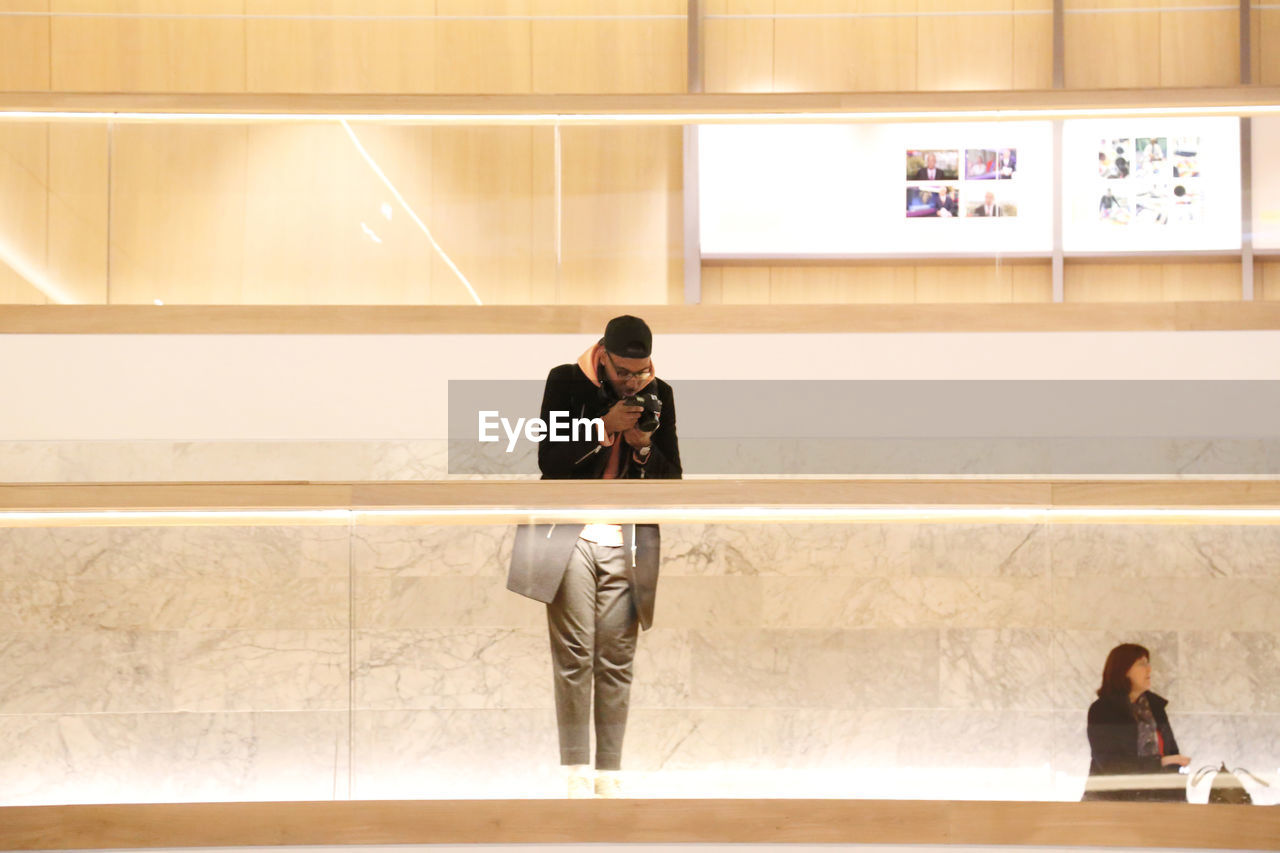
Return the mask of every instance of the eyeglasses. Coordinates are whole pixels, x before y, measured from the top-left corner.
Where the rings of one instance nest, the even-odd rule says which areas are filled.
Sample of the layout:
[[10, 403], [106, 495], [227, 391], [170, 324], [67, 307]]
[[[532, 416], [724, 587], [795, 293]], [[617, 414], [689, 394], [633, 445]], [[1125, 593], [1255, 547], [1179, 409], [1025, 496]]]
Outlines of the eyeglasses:
[[620, 381], [625, 382], [633, 378], [646, 381], [653, 376], [653, 371], [652, 366], [643, 370], [634, 372], [618, 366], [614, 361], [611, 354], [605, 351], [605, 355], [617, 376]]

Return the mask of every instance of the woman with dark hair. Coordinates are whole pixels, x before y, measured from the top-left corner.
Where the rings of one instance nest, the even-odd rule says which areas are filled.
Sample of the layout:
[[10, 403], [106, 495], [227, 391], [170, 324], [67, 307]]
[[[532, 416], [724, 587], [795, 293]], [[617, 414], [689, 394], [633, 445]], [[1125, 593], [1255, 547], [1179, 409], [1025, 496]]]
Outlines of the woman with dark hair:
[[[1092, 756], [1089, 779], [1084, 796], [1084, 800], [1162, 800], [1185, 801], [1185, 784], [1180, 777], [1166, 776], [1190, 764], [1190, 758], [1180, 754], [1166, 712], [1167, 700], [1150, 691], [1151, 675], [1150, 652], [1139, 644], [1125, 643], [1112, 649], [1105, 662], [1101, 685], [1097, 691], [1098, 699], [1089, 707], [1087, 731]], [[1118, 776], [1129, 777], [1124, 779], [1106, 779]]]

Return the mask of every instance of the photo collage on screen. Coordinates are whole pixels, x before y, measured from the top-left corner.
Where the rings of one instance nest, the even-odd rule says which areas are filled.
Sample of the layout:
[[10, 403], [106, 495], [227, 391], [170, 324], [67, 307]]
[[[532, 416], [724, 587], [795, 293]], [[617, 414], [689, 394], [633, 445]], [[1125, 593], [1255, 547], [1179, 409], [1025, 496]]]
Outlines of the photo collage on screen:
[[1018, 165], [1016, 148], [922, 149], [906, 150], [906, 199], [905, 214], [908, 219], [931, 218], [979, 218], [1016, 217], [1018, 212], [1016, 193]]
[[1202, 214], [1202, 194], [1200, 188], [1200, 139], [1196, 137], [1163, 137], [1131, 137], [1102, 139], [1099, 143], [1097, 171], [1098, 220], [1116, 225], [1142, 224], [1151, 225], [1190, 224], [1200, 221]]

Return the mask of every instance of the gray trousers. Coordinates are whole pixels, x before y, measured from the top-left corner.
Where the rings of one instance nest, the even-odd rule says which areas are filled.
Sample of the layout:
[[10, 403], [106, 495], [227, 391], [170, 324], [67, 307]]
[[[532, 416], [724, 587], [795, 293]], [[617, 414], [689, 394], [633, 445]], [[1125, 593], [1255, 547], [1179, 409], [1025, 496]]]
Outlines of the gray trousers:
[[554, 676], [554, 689], [562, 764], [590, 764], [590, 724], [593, 686], [597, 770], [620, 770], [621, 751], [629, 707], [629, 697], [639, 625], [638, 614], [632, 597], [624, 547], [603, 546], [578, 539], [557, 595], [547, 608]]

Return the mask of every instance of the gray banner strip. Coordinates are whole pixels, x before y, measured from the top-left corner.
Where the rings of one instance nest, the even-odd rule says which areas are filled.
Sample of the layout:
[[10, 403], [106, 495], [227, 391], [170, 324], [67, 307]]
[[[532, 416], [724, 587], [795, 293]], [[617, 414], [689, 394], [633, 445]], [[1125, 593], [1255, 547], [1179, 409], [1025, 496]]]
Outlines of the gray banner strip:
[[[1280, 474], [1280, 381], [1223, 381], [729, 381], [695, 380], [674, 383], [680, 449], [685, 471], [691, 474], [922, 475], [1212, 475], [1267, 476]], [[529, 421], [537, 417], [544, 383], [530, 381], [451, 381], [449, 391], [449, 473], [454, 474], [535, 474], [538, 442], [530, 440]], [[597, 415], [597, 411], [568, 412], [567, 418]], [[488, 441], [480, 441], [482, 412], [487, 426]]]

